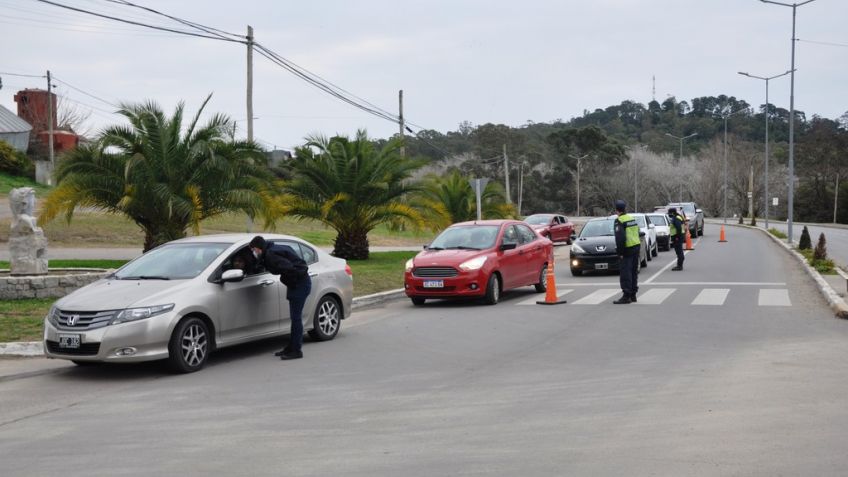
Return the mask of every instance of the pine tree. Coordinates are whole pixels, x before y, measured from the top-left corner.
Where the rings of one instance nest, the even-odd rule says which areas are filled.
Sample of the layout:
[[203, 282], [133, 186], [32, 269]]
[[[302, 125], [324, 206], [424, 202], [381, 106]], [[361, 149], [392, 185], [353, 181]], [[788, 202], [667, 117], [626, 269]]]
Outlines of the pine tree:
[[804, 226], [799, 242], [799, 247], [798, 245], [799, 250], [804, 250], [812, 248], [810, 235], [808, 230], [806, 226]]
[[816, 247], [815, 247], [813, 255], [813, 261], [823, 260], [822, 261], [827, 259], [827, 250], [826, 241], [824, 233], [821, 233]]

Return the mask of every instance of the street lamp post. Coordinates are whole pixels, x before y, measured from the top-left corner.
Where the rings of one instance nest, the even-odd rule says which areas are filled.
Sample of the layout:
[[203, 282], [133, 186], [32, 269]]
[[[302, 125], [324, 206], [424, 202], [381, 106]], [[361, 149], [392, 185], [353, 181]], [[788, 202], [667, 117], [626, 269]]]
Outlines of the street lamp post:
[[724, 223], [727, 224], [727, 182], [728, 176], [727, 145], [727, 137], [728, 121], [729, 117], [747, 109], [743, 108], [724, 115], [724, 131], [723, 154], [724, 181], [723, 190], [723, 209]]
[[[696, 132], [687, 136], [681, 137], [676, 136], [669, 133], [664, 134], [680, 141], [680, 146], [679, 161], [682, 161], [683, 153], [683, 143], [685, 139], [688, 139], [698, 135]], [[678, 202], [682, 202], [682, 187], [684, 183], [680, 182], [679, 189], [679, 197]]]
[[588, 154], [581, 156], [577, 156], [569, 154], [569, 158], [570, 157], [577, 160], [576, 200], [577, 209], [575, 214], [580, 217], [580, 182], [581, 164], [582, 160], [589, 156]]
[[764, 114], [765, 118], [765, 169], [764, 173], [765, 177], [764, 184], [765, 189], [764, 193], [765, 197], [765, 227], [767, 231], [769, 227], [769, 192], [768, 194], [769, 167], [769, 89], [768, 85], [770, 80], [784, 76], [792, 72], [790, 70], [783, 73], [769, 77], [763, 77], [750, 74], [746, 72], [738, 72], [738, 74], [752, 78], [763, 80], [765, 81], [765, 97], [766, 101]]
[[787, 242], [792, 245], [793, 239], [793, 217], [794, 175], [794, 87], [795, 57], [795, 46], [796, 40], [795, 35], [796, 13], [797, 7], [810, 3], [815, 0], [808, 0], [798, 3], [794, 3], [790, 4], [771, 0], [759, 0], [764, 3], [769, 3], [792, 8], [792, 27], [791, 50], [790, 89], [789, 146], [788, 171], [787, 220]]

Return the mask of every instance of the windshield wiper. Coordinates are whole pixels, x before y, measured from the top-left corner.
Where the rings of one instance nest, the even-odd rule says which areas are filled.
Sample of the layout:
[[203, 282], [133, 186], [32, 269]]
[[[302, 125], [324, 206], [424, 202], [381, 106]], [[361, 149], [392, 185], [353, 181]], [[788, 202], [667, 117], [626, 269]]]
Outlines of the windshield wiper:
[[480, 248], [464, 246], [453, 246], [451, 247], [447, 247], [446, 249], [466, 250], [481, 250]]
[[163, 276], [149, 275], [141, 275], [137, 276], [119, 277], [119, 279], [126, 280], [170, 280], [170, 277]]
[[444, 248], [440, 247], [428, 247], [427, 250], [444, 250]]

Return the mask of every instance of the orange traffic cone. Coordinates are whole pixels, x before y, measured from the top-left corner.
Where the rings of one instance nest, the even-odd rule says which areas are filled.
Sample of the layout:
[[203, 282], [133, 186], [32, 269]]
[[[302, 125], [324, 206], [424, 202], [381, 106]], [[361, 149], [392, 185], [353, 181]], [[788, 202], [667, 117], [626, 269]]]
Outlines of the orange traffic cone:
[[685, 242], [685, 250], [689, 251], [694, 249], [692, 245], [691, 237], [690, 234], [688, 226], [686, 229]]
[[720, 237], [719, 242], [727, 242], [726, 238], [725, 237], [725, 230], [723, 225], [722, 224], [720, 231]]
[[546, 293], [545, 300], [536, 302], [537, 304], [546, 305], [566, 304], [566, 299], [558, 299], [557, 294], [555, 281], [553, 249], [552, 250], [546, 274]]

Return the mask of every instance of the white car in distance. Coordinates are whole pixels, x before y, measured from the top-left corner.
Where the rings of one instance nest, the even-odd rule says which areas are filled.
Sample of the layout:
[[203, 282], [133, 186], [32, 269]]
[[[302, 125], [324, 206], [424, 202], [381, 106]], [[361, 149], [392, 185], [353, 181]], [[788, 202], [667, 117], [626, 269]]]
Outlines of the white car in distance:
[[636, 220], [639, 225], [641, 232], [645, 234], [645, 239], [647, 247], [647, 258], [650, 260], [658, 255], [658, 246], [656, 229], [654, 225], [648, 221], [646, 214], [642, 213], [631, 213], [630, 215]]

